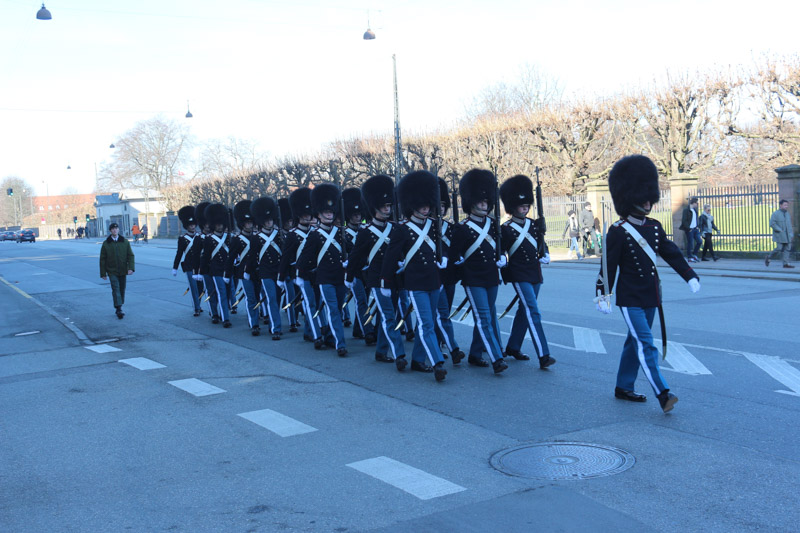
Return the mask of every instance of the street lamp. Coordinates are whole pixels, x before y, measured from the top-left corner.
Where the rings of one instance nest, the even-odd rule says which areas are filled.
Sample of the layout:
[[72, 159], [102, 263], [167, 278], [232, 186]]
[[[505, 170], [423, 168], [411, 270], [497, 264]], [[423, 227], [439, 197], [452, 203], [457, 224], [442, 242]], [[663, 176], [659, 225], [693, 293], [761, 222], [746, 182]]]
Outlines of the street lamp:
[[51, 20], [52, 18], [51, 13], [46, 8], [44, 3], [43, 2], [41, 9], [37, 12], [36, 16], [37, 20]]
[[187, 99], [187, 112], [185, 116], [185, 118], [192, 118], [193, 116], [191, 112], [190, 113], [189, 102]]

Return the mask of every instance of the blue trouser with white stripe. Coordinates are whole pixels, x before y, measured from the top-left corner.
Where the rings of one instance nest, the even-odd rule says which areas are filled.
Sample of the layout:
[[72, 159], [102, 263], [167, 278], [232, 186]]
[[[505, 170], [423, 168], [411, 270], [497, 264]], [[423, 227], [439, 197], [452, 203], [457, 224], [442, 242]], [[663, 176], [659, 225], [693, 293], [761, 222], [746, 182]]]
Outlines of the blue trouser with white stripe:
[[212, 317], [219, 316], [217, 292], [215, 282], [213, 276], [207, 275], [203, 275], [205, 289], [207, 293], [209, 306], [209, 310]]
[[629, 391], [633, 391], [639, 368], [641, 367], [655, 393], [659, 394], [669, 388], [660, 371], [658, 361], [658, 351], [654, 343], [651, 329], [656, 310], [656, 308], [620, 307], [628, 329], [628, 334], [623, 347], [617, 378], [617, 387]]
[[188, 281], [193, 303], [193, 307], [195, 312], [199, 312], [201, 309], [199, 295], [198, 282], [192, 276], [194, 275], [193, 271], [189, 271], [185, 273]]
[[214, 276], [213, 279], [215, 288], [218, 296], [217, 299], [217, 310], [216, 315], [222, 318], [223, 321], [229, 321], [230, 317], [229, 310], [229, 304], [230, 284], [226, 284], [222, 276]]
[[451, 301], [444, 285], [440, 290], [437, 305], [436, 324], [437, 338], [440, 336], [444, 341], [450, 353], [459, 348], [459, 346], [455, 338], [453, 326], [449, 317], [451, 308]]
[[498, 286], [488, 287], [464, 286], [471, 305], [475, 323], [473, 330], [473, 338], [469, 353], [470, 357], [480, 357], [483, 350], [487, 351], [492, 362], [503, 358], [499, 342], [499, 326], [495, 304], [498, 290]]
[[438, 289], [431, 291], [407, 291], [416, 319], [416, 335], [412, 355], [414, 361], [432, 366], [443, 361], [443, 359], [436, 336], [434, 325], [434, 317], [437, 312], [440, 291]]
[[391, 354], [394, 359], [401, 357], [405, 357], [405, 348], [400, 331], [395, 329], [397, 322], [395, 316], [395, 310], [392, 297], [383, 296], [378, 288], [372, 288], [372, 294], [378, 308], [378, 316], [375, 317], [379, 322], [377, 338], [376, 353], [388, 355], [388, 350], [391, 350]]
[[255, 286], [252, 279], [241, 279], [240, 281], [244, 294], [244, 302], [248, 317], [249, 325], [251, 328], [259, 325], [259, 319], [257, 305], [258, 300], [255, 294]]
[[270, 278], [265, 279], [261, 279], [261, 284], [263, 295], [263, 300], [262, 305], [269, 319], [270, 325], [270, 332], [273, 334], [281, 334], [281, 322], [279, 301], [276, 281]]
[[[294, 284], [292, 279], [288, 278], [285, 281], [284, 291], [283, 292], [285, 300], [285, 304], [287, 305], [294, 301], [297, 289]], [[302, 302], [296, 302], [286, 309], [288, 322], [290, 326], [299, 325], [297, 321], [297, 307], [298, 303], [302, 306]]]
[[344, 284], [340, 285], [322, 284], [320, 287], [320, 295], [324, 308], [321, 313], [325, 313], [326, 318], [330, 328], [330, 332], [334, 339], [337, 350], [346, 348], [345, 344], [344, 329], [341, 311], [341, 306], [346, 292]]
[[[398, 322], [405, 316], [409, 305], [409, 291], [404, 289], [400, 289], [397, 294], [396, 301], [396, 310], [397, 314], [396, 318]], [[414, 330], [413, 323], [410, 314], [401, 329], [403, 333]]]
[[321, 337], [321, 332], [318, 322], [313, 317], [317, 310], [317, 307], [314, 290], [310, 282], [302, 279], [302, 285], [298, 288], [302, 294], [302, 300], [303, 312], [305, 316], [304, 325], [304, 334], [315, 340]]
[[375, 330], [374, 323], [365, 324], [367, 308], [367, 297], [364, 285], [362, 279], [354, 278], [352, 291], [354, 304], [354, 312], [355, 318], [353, 328], [354, 337], [358, 331], [363, 335], [372, 334]]
[[550, 354], [549, 347], [543, 329], [537, 301], [541, 283], [535, 284], [524, 282], [516, 282], [513, 286], [519, 298], [519, 305], [512, 326], [511, 333], [506, 346], [510, 350], [520, 351], [526, 330], [530, 332], [531, 338], [538, 357], [541, 358]]

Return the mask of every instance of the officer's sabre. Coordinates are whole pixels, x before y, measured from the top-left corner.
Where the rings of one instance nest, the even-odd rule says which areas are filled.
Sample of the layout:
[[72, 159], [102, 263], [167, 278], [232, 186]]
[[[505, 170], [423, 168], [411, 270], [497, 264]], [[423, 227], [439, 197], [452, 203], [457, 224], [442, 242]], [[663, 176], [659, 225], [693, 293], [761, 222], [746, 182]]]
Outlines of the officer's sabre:
[[499, 319], [502, 319], [514, 306], [518, 301], [519, 299], [519, 295], [515, 293], [515, 296], [507, 307], [499, 317]]
[[395, 331], [399, 330], [407, 319], [413, 309], [413, 304], [410, 304], [407, 309], [407, 310], [404, 315], [400, 322], [399, 322], [395, 328]]
[[295, 303], [299, 302], [302, 297], [302, 292], [298, 291], [296, 295], [293, 300], [285, 305], [282, 309], [282, 310], [286, 310], [290, 308]]
[[187, 287], [187, 288], [183, 294], [181, 295], [184, 296], [189, 292], [190, 288], [191, 287]]
[[347, 295], [343, 304], [340, 309], [344, 309], [346, 307], [353, 297], [353, 293], [351, 292], [350, 291]]
[[468, 297], [465, 297], [464, 299], [458, 307], [452, 312], [448, 318], [452, 319], [464, 306], [468, 301]]

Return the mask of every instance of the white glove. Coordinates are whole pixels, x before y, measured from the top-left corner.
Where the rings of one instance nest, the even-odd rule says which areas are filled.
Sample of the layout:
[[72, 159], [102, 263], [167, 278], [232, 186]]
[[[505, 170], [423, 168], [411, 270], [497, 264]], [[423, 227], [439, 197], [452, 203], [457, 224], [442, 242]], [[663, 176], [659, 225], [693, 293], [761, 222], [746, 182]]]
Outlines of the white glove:
[[505, 255], [501, 255], [499, 260], [497, 261], [496, 262], [497, 267], [502, 268], [506, 266], [507, 264], [507, 259]]
[[177, 269], [172, 269], [172, 274], [174, 277], [177, 276], [177, 271], [178, 273]]
[[444, 255], [441, 259], [441, 261], [437, 263], [437, 266], [441, 269], [446, 269], [448, 264], [448, 258], [445, 256]]
[[345, 285], [347, 289], [352, 290], [354, 285], [354, 282], [345, 280], [344, 285]]
[[380, 291], [381, 295], [388, 298], [391, 298], [391, 290], [386, 288], [381, 288]]
[[463, 263], [464, 263], [465, 260], [463, 256], [461, 257], [460, 257], [458, 261], [455, 262], [455, 265], [459, 265]]
[[276, 283], [278, 287], [284, 290], [285, 290], [286, 286], [286, 282], [278, 279]]
[[298, 277], [294, 279], [294, 281], [295, 285], [301, 288], [304, 286], [304, 280], [301, 278]]
[[596, 309], [604, 314], [611, 314], [612, 311], [610, 301], [610, 297], [606, 295], [600, 295], [593, 300], [596, 304]]
[[404, 266], [404, 261], [398, 261], [397, 266], [398, 264], [398, 268], [402, 269]]
[[697, 278], [693, 278], [689, 280], [688, 284], [690, 289], [692, 293], [697, 293], [700, 289], [700, 283], [698, 279]]
[[538, 261], [542, 264], [549, 264], [550, 262], [550, 256], [549, 252], [547, 253], [546, 253], [544, 257], [543, 257]]
[[250, 280], [251, 277], [249, 273], [245, 272], [244, 274], [243, 272], [243, 279], [246, 280]]
[[231, 283], [230, 282], [230, 278], [224, 277], [223, 276], [223, 280], [225, 284]]
[[342, 267], [346, 269], [348, 266], [349, 260], [346, 260], [342, 262]]
[[199, 281], [203, 281], [203, 276], [198, 274], [192, 276], [194, 280]]

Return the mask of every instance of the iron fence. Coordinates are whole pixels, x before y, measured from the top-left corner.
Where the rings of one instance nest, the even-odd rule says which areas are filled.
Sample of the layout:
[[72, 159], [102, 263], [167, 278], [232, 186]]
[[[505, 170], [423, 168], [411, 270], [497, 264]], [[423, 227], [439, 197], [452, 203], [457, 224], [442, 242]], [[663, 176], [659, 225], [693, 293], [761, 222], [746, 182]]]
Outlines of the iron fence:
[[696, 195], [699, 201], [699, 209], [701, 213], [705, 205], [709, 205], [716, 225], [722, 234], [713, 236], [715, 250], [722, 251], [751, 252], [765, 252], [773, 249], [772, 232], [769, 226], [770, 215], [778, 208], [779, 199], [778, 183], [763, 185], [699, 188]]
[[546, 244], [551, 248], [569, 248], [569, 235], [563, 236], [568, 220], [567, 214], [570, 210], [574, 210], [578, 215], [587, 199], [587, 195], [583, 194], [550, 197], [543, 197], [543, 209], [547, 227], [547, 232], [545, 238]]

